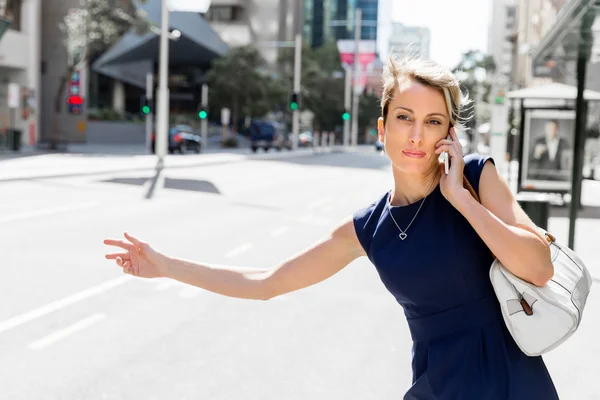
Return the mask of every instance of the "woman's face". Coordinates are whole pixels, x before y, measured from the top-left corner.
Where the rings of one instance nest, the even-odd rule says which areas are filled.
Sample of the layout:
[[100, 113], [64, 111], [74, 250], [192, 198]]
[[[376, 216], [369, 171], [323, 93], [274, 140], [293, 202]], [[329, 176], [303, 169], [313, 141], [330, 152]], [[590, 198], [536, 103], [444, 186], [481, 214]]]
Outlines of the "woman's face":
[[448, 135], [450, 123], [444, 96], [438, 90], [411, 80], [407, 80], [398, 86], [393, 98], [388, 107], [385, 127], [381, 117], [378, 122], [379, 139], [384, 143], [386, 153], [395, 167], [407, 174], [422, 175], [428, 174], [438, 163], [439, 155], [435, 154], [436, 144]]

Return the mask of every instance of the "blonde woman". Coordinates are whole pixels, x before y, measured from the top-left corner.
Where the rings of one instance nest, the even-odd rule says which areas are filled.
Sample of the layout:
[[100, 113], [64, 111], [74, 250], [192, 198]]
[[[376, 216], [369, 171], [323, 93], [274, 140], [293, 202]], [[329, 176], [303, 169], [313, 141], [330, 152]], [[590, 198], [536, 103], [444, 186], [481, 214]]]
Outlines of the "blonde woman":
[[[413, 340], [413, 383], [403, 399], [485, 400], [558, 399], [556, 390], [541, 357], [528, 357], [519, 350], [505, 327], [488, 275], [493, 253], [514, 274], [536, 285], [544, 285], [553, 275], [549, 247], [513, 197], [505, 182], [498, 174], [491, 158], [472, 154], [464, 157], [455, 131], [460, 125], [459, 114], [468, 101], [460, 90], [458, 81], [450, 71], [432, 62], [407, 59], [399, 62], [390, 58], [384, 76], [384, 93], [381, 101], [382, 115], [378, 122], [379, 137], [392, 164], [394, 186], [372, 203], [341, 223], [327, 238], [294, 257], [268, 270], [213, 266], [169, 257], [156, 251], [148, 244], [125, 233], [127, 241], [107, 239], [106, 244], [119, 247], [125, 251], [109, 254], [126, 273], [145, 278], [168, 277], [226, 296], [265, 300], [312, 285], [328, 278], [359, 257], [366, 255], [376, 268], [385, 286], [395, 297], [404, 310]], [[479, 195], [481, 203], [475, 200], [463, 184], [463, 175]], [[450, 167], [447, 175], [439, 157], [443, 151], [450, 155]]]

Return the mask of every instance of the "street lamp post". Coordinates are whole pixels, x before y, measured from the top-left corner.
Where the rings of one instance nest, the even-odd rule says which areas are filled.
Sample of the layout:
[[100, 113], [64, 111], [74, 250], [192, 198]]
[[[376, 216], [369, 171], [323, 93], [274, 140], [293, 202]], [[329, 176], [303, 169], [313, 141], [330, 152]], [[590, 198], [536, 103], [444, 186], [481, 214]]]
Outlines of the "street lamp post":
[[161, 162], [167, 151], [168, 143], [167, 131], [168, 131], [169, 105], [168, 70], [169, 34], [169, 11], [167, 5], [167, 0], [161, 0], [161, 25], [159, 65], [159, 79], [157, 113], [157, 125], [155, 147], [158, 158]]
[[352, 146], [356, 146], [358, 139], [358, 122], [359, 98], [360, 94], [358, 90], [359, 86], [360, 73], [359, 46], [361, 38], [362, 18], [362, 9], [358, 8], [356, 9], [355, 40], [354, 69], [354, 86], [352, 108], [352, 126], [351, 130], [352, 140]]

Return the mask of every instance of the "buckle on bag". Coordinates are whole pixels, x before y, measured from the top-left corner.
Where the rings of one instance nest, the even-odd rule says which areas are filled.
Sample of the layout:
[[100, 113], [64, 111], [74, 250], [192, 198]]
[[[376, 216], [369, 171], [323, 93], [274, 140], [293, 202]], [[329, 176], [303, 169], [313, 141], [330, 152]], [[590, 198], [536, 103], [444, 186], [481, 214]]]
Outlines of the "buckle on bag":
[[524, 297], [521, 296], [520, 298], [520, 302], [524, 312], [525, 312], [525, 314], [529, 316], [533, 315], [533, 311], [531, 307], [527, 302]]

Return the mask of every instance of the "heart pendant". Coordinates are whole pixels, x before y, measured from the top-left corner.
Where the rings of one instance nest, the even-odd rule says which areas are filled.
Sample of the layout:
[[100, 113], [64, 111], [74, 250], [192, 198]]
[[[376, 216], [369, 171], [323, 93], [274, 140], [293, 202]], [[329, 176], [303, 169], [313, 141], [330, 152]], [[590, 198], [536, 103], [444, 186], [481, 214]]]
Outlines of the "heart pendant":
[[405, 239], [407, 236], [407, 234], [403, 232], [399, 234], [399, 236], [401, 240], [405, 240]]

